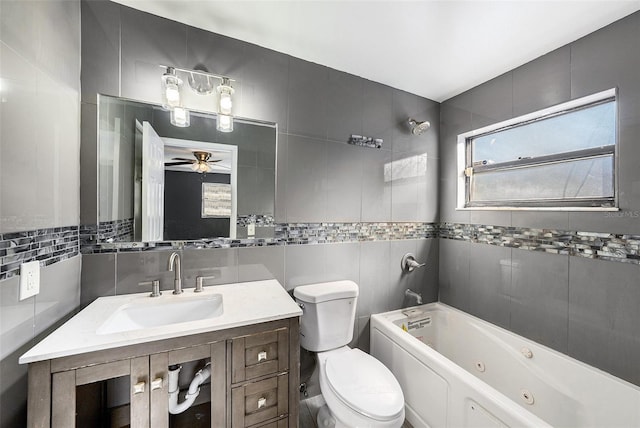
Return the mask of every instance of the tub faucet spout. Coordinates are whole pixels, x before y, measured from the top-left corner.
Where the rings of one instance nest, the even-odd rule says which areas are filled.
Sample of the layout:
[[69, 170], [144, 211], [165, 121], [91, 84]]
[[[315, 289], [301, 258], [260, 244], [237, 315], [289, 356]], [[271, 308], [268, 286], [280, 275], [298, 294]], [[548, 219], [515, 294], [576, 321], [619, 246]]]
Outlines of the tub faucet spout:
[[416, 304], [418, 305], [422, 305], [423, 304], [421, 294], [415, 292], [410, 289], [407, 289], [405, 292], [405, 296], [410, 298], [414, 298], [416, 300]]
[[169, 271], [175, 271], [174, 282], [174, 288], [173, 295], [182, 294], [182, 280], [181, 263], [180, 256], [177, 252], [173, 252], [169, 257], [168, 266]]

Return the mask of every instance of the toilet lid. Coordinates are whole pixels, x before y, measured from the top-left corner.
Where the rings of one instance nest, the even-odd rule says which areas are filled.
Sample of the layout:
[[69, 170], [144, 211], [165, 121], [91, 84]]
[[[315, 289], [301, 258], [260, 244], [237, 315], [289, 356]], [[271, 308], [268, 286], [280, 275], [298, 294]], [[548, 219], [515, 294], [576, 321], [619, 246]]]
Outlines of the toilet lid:
[[399, 384], [393, 375], [380, 361], [358, 349], [352, 349], [348, 351], [329, 356], [326, 362], [326, 372], [328, 383], [336, 395], [348, 406], [362, 414], [378, 420], [391, 420], [402, 412], [404, 405], [404, 397]]

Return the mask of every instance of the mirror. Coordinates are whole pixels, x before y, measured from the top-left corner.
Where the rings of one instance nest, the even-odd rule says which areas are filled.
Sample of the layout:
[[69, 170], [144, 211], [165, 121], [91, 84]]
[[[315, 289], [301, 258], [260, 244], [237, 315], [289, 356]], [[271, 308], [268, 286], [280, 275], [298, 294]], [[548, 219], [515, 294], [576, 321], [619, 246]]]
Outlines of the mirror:
[[277, 124], [235, 118], [233, 132], [225, 134], [216, 130], [216, 114], [191, 111], [190, 127], [177, 127], [171, 124], [169, 112], [157, 105], [108, 96], [100, 95], [98, 118], [98, 243], [181, 241], [224, 238], [274, 238], [275, 178], [277, 135]]

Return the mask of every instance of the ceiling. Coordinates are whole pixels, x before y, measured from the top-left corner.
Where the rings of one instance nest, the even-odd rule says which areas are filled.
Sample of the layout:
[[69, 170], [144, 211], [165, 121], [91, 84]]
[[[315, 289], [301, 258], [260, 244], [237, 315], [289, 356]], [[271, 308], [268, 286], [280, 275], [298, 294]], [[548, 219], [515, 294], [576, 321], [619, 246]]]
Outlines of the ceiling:
[[142, 0], [115, 0], [120, 3], [161, 16], [268, 48], [356, 75], [438, 101], [445, 100], [579, 38], [640, 9], [640, 0], [593, 0], [493, 1], [477, 0], [415, 1], [293, 0], [284, 1]]

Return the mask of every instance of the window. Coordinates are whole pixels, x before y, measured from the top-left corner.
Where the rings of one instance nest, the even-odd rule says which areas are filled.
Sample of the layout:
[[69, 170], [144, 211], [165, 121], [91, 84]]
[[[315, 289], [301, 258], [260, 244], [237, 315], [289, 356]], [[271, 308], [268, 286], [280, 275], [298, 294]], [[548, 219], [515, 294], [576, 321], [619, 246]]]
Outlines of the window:
[[458, 136], [458, 163], [460, 171], [458, 186], [458, 208], [507, 207], [553, 208], [564, 207], [582, 209], [611, 208], [616, 206], [615, 160], [616, 142], [616, 91], [612, 89], [517, 118], [463, 134]]

